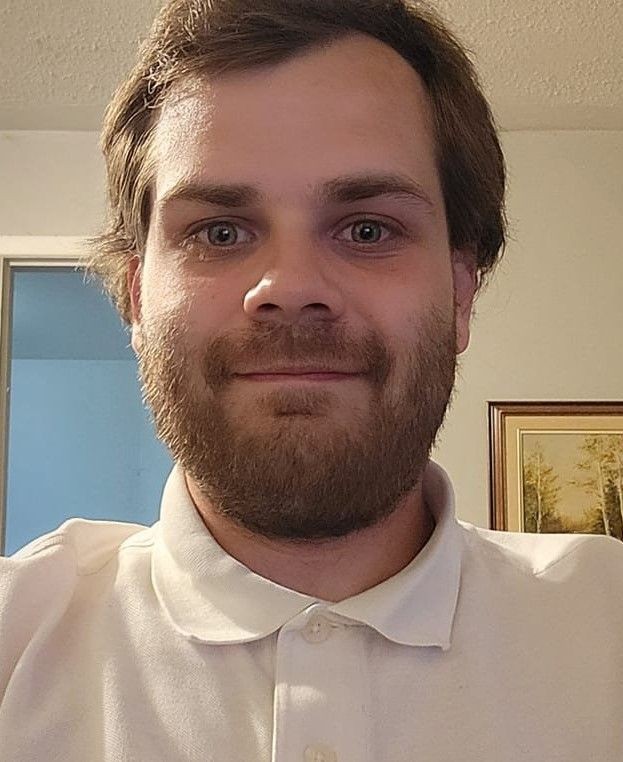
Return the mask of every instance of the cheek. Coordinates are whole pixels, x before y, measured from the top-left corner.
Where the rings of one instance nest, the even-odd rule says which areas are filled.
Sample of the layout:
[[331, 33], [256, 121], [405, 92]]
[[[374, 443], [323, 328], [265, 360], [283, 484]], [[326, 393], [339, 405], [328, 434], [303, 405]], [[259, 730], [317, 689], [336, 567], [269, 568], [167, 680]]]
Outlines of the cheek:
[[386, 281], [385, 288], [378, 289], [378, 286], [370, 292], [370, 313], [383, 325], [383, 329], [386, 334], [413, 338], [418, 335], [419, 327], [429, 316], [432, 311], [450, 315], [453, 309], [454, 295], [451, 269], [438, 268], [437, 273], [420, 271], [411, 278], [403, 272], [401, 276], [390, 282]]
[[177, 308], [186, 298], [182, 282], [175, 269], [164, 265], [157, 257], [146, 256], [142, 279], [142, 304], [144, 312], [150, 315], [156, 315], [168, 311], [174, 304]]
[[187, 317], [190, 325], [199, 327], [203, 326], [208, 327], [219, 322], [227, 322], [233, 320], [236, 308], [240, 311], [240, 298], [231, 291], [222, 281], [205, 277], [197, 278], [187, 277], [184, 281], [179, 283], [180, 294], [179, 298], [185, 305], [187, 312]]
[[205, 305], [213, 300], [217, 291], [216, 287], [210, 289], [205, 279], [191, 278], [182, 268], [163, 263], [156, 258], [144, 269], [142, 288], [142, 305], [144, 318], [150, 321], [161, 323], [174, 324], [179, 328], [183, 326], [186, 330], [191, 323], [204, 319], [213, 311]]
[[423, 350], [430, 342], [431, 336], [443, 329], [443, 325], [451, 332], [454, 313], [454, 293], [451, 270], [446, 273], [438, 273], [438, 277], [413, 279], [387, 292], [382, 298], [376, 297], [370, 311], [375, 310], [374, 319], [396, 364], [396, 371], [401, 378], [406, 369], [405, 364], [411, 356], [417, 356], [419, 352], [418, 347], [423, 343]]

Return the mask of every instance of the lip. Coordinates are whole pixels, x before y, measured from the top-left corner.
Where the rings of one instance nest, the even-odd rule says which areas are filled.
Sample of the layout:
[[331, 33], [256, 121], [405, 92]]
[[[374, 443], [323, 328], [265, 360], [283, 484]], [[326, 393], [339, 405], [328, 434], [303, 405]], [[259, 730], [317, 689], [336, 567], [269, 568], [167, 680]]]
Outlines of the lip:
[[308, 375], [324, 373], [327, 374], [353, 375], [358, 374], [358, 371], [340, 371], [325, 365], [319, 366], [287, 366], [277, 367], [273, 369], [259, 369], [255, 371], [249, 371], [236, 374], [237, 375], [271, 375], [275, 374], [284, 375]]
[[252, 381], [297, 383], [298, 382], [310, 382], [314, 383], [325, 381], [341, 381], [358, 377], [360, 374], [325, 372], [310, 372], [306, 373], [271, 373], [243, 374], [238, 377]]

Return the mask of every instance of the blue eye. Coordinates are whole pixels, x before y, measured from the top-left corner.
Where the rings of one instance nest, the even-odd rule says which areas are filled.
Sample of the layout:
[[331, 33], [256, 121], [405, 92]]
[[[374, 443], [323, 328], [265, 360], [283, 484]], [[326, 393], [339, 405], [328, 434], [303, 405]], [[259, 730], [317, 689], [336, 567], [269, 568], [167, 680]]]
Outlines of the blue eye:
[[209, 242], [213, 245], [229, 244], [233, 244], [237, 242], [237, 233], [234, 226], [229, 223], [218, 223], [207, 228]]
[[[229, 221], [221, 220], [205, 224], [191, 235], [188, 240], [194, 242], [219, 248], [228, 247], [240, 243], [238, 231], [245, 230], [237, 224]], [[207, 240], [204, 236], [203, 233], [207, 233]]]
[[[240, 246], [253, 240], [253, 235], [243, 227], [236, 223], [226, 220], [217, 220], [203, 223], [192, 231], [181, 243], [182, 248], [187, 250], [200, 261], [219, 258], [227, 252], [236, 251]], [[218, 250], [222, 250], [221, 254]]]
[[387, 229], [387, 226], [375, 220], [361, 220], [349, 225], [348, 229], [353, 232], [355, 236], [359, 236], [360, 240], [354, 242], [367, 244], [370, 243], [380, 243], [382, 234], [381, 229], [383, 228]]
[[[405, 235], [397, 224], [393, 224], [384, 221], [366, 218], [362, 218], [349, 223], [342, 231], [342, 235], [336, 236], [337, 240], [358, 246], [360, 250], [383, 251], [393, 248], [399, 243], [399, 239]], [[342, 237], [344, 233], [348, 233], [348, 237]]]

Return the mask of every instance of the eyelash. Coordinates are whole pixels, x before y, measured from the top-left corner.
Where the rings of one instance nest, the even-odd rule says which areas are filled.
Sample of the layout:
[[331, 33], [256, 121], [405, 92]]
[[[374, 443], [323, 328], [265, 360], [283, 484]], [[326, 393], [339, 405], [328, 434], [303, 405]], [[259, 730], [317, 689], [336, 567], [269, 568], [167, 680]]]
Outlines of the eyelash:
[[[198, 249], [227, 250], [236, 250], [245, 245], [245, 243], [239, 244], [217, 246], [206, 241], [199, 241], [199, 235], [213, 227], [224, 224], [239, 228], [243, 227], [238, 223], [227, 219], [218, 219], [204, 223], [193, 231], [182, 243], [182, 247], [192, 250]], [[358, 224], [369, 223], [381, 226], [390, 231], [393, 237], [405, 235], [403, 229], [396, 224], [392, 224], [384, 220], [376, 219], [372, 217], [363, 217], [354, 220], [345, 225], [341, 230], [351, 229]], [[374, 247], [385, 246], [388, 242], [388, 238], [382, 241], [372, 242], [369, 244], [353, 242], [353, 245], [363, 247], [368, 250], [374, 250]]]

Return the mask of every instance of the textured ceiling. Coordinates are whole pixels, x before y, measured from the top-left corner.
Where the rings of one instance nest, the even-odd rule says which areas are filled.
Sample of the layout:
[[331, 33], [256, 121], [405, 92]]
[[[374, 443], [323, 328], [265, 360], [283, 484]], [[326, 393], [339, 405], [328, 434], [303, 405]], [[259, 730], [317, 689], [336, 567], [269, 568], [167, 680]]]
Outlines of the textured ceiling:
[[[438, 0], [435, 4], [472, 53], [501, 129], [623, 129], [623, 0]], [[103, 110], [116, 85], [132, 64], [138, 43], [146, 31], [161, 0], [2, 0], [0, 7], [0, 129], [65, 130], [99, 130]]]

